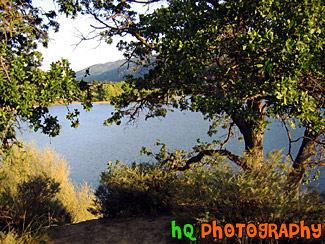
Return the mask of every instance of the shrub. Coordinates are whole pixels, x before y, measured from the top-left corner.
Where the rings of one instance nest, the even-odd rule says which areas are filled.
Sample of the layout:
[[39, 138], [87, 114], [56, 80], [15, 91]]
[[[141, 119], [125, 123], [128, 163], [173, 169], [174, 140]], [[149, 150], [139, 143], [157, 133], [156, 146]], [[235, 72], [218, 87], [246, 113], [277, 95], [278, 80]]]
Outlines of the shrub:
[[[210, 222], [216, 220], [217, 225], [223, 227], [228, 223], [232, 224], [234, 227], [236, 223], [252, 223], [257, 226], [261, 223], [274, 223], [279, 226], [283, 223], [298, 223], [303, 219], [306, 225], [320, 223], [324, 228], [324, 221], [325, 209], [324, 200], [316, 191], [304, 192], [297, 198], [294, 189], [288, 189], [287, 183], [288, 165], [281, 160], [281, 156], [279, 152], [274, 152], [268, 156], [265, 163], [262, 167], [256, 168], [251, 172], [245, 172], [236, 170], [226, 164], [220, 165], [211, 164], [199, 165], [179, 175], [174, 183], [177, 187], [173, 189], [172, 195], [176, 196], [173, 200], [172, 207], [175, 214], [179, 221], [185, 223], [191, 223], [197, 226], [204, 222]], [[232, 238], [224, 238], [222, 243], [261, 243], [261, 239], [257, 238], [247, 238], [244, 232], [243, 238], [234, 237]], [[211, 243], [214, 238], [198, 239], [197, 243]], [[302, 243], [306, 240], [291, 239], [286, 239], [286, 243]], [[281, 243], [273, 239], [266, 239], [262, 243]], [[249, 158], [246, 160], [253, 160]]]
[[38, 233], [32, 232], [34, 233], [28, 232], [24, 232], [23, 234], [19, 233], [18, 234], [15, 230], [11, 230], [8, 232], [1, 232], [0, 230], [0, 243], [3, 244], [40, 244], [38, 243], [47, 244], [51, 244], [52, 242], [48, 240], [50, 239], [48, 234], [43, 232]]
[[58, 183], [46, 176], [40, 176], [33, 177], [29, 180], [18, 185], [16, 194], [13, 194], [7, 187], [1, 196], [1, 210], [0, 222], [2, 229], [9, 226], [19, 230], [32, 229], [37, 229], [43, 225], [51, 226], [52, 224], [69, 223], [71, 222], [71, 216], [59, 200], [55, 197], [60, 190]]
[[[196, 163], [191, 169], [181, 172], [175, 172], [167, 167], [163, 169], [156, 164], [144, 164], [128, 166], [119, 164], [115, 166], [109, 165], [109, 171], [102, 174], [101, 183], [96, 192], [97, 205], [104, 217], [112, 217], [125, 214], [157, 213], [162, 210], [173, 213], [179, 225], [190, 223], [197, 227], [197, 243], [214, 243], [214, 238], [199, 239], [199, 227], [201, 223], [216, 220], [218, 226], [224, 227], [228, 223], [235, 225], [237, 223], [252, 223], [256, 226], [260, 223], [274, 223], [279, 226], [283, 223], [299, 223], [303, 219], [306, 225], [315, 224], [320, 224], [324, 227], [324, 220], [325, 210], [324, 199], [315, 191], [303, 192], [298, 198], [295, 191], [287, 187], [288, 162], [282, 159], [280, 152], [274, 152], [268, 156], [263, 166], [257, 167], [250, 172], [235, 169], [226, 162], [223, 157], [217, 156], [205, 159], [204, 163]], [[261, 243], [260, 239], [249, 238], [244, 233], [242, 238], [236, 237], [220, 240], [223, 243]], [[303, 243], [304, 240], [292, 239], [286, 239], [285, 243]], [[262, 243], [279, 243], [284, 240], [266, 239]], [[246, 157], [247, 161], [254, 162], [252, 158]]]
[[169, 202], [170, 196], [169, 194], [171, 185], [175, 175], [169, 171], [159, 169], [157, 165], [153, 165], [146, 163], [131, 166], [123, 165], [118, 162], [114, 165], [109, 163], [107, 172], [102, 172], [100, 184], [95, 194], [96, 196], [96, 207], [92, 212], [101, 214], [105, 217], [128, 216], [140, 214], [155, 214], [165, 212], [170, 210], [170, 206]]
[[12, 231], [19, 234], [28, 233], [35, 233], [54, 225], [73, 222], [73, 223], [94, 218], [94, 217], [87, 209], [92, 206], [93, 196], [93, 192], [86, 184], [78, 188], [74, 186], [69, 178], [69, 169], [65, 160], [63, 159], [52, 150], [47, 147], [43, 152], [35, 148], [31, 144], [23, 148], [14, 147], [8, 152], [2, 152], [2, 158], [0, 166], [0, 224], [1, 230]]

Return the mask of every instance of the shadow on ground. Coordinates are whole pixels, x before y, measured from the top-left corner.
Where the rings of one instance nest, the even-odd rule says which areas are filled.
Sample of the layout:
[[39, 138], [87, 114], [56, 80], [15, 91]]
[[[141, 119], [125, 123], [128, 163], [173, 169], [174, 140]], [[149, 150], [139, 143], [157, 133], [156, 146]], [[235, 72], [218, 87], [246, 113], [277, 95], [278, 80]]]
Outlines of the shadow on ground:
[[58, 227], [53, 230], [52, 239], [54, 244], [133, 244], [185, 244], [186, 240], [176, 240], [171, 237], [171, 222], [174, 218], [171, 216], [148, 217], [140, 216], [138, 217], [108, 219], [90, 220], [83, 222]]

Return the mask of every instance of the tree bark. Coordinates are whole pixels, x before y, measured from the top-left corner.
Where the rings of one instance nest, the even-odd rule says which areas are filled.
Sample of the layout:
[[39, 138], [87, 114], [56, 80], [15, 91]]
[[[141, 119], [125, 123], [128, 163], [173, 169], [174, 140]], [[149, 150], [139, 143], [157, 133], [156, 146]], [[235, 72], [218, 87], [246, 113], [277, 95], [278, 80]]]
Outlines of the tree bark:
[[[215, 150], [211, 149], [213, 150], [206, 150], [202, 151], [195, 156], [186, 161], [185, 165], [173, 167], [173, 169], [180, 171], [184, 171], [190, 168], [193, 163], [198, 162], [204, 157], [207, 156], [211, 156], [214, 154], [218, 153], [223, 156], [225, 156], [233, 162], [237, 164], [237, 165], [241, 167], [245, 170], [251, 170], [243, 160], [241, 160], [241, 158], [233, 153], [227, 150]], [[162, 163], [164, 164], [167, 162], [166, 161]]]
[[264, 131], [260, 129], [260, 123], [264, 121], [265, 116], [263, 112], [263, 105], [262, 101], [254, 101], [247, 105], [251, 106], [253, 110], [256, 114], [254, 121], [246, 122], [236, 116], [232, 116], [234, 123], [236, 124], [244, 138], [245, 144], [245, 151], [250, 155], [255, 158], [261, 160], [255, 160], [262, 163], [264, 160], [264, 151], [263, 147]]
[[304, 137], [298, 153], [292, 166], [292, 168], [293, 168], [288, 177], [288, 186], [294, 188], [298, 193], [302, 182], [305, 176], [306, 171], [308, 167], [312, 157], [313, 156], [317, 138], [321, 135], [320, 134], [316, 135], [313, 135], [306, 129], [304, 133]]
[[264, 151], [263, 146], [264, 132], [259, 132], [261, 133], [254, 132], [254, 130], [252, 127], [248, 127], [241, 130], [240, 130], [244, 137], [245, 143], [245, 151], [252, 155], [253, 156], [264, 159]]

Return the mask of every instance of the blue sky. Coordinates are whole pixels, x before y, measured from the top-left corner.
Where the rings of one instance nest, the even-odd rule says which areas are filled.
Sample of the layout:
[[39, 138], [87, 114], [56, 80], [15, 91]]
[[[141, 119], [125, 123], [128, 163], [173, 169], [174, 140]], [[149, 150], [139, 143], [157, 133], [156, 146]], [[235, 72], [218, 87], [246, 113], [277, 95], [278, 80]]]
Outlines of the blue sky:
[[[50, 32], [50, 41], [47, 49], [39, 46], [39, 50], [43, 53], [43, 69], [48, 69], [51, 63], [62, 58], [68, 59], [73, 70], [77, 71], [95, 64], [118, 60], [123, 58], [122, 53], [117, 50], [116, 46], [117, 40], [110, 45], [103, 43], [99, 45], [99, 42], [95, 40], [89, 41], [85, 41], [76, 47], [75, 45], [81, 40], [78, 38], [79, 31], [86, 34], [91, 30], [90, 24], [92, 20], [88, 17], [84, 16], [78, 16], [75, 20], [67, 19], [64, 15], [59, 15], [58, 20], [60, 24], [60, 29], [58, 33]], [[40, 7], [45, 10], [56, 9], [52, 0], [33, 0], [33, 5], [36, 7]]]
[[[89, 16], [84, 16], [80, 15], [74, 20], [65, 17], [65, 15], [59, 15], [57, 19], [60, 24], [60, 28], [58, 33], [54, 33], [54, 30], [49, 32], [50, 41], [47, 49], [39, 46], [39, 51], [43, 53], [43, 69], [48, 69], [51, 63], [59, 60], [62, 58], [68, 59], [73, 70], [76, 71], [86, 68], [94, 64], [103, 63], [123, 59], [123, 53], [117, 50], [116, 45], [119, 40], [115, 38], [112, 44], [106, 44], [105, 42], [99, 43], [98, 40], [84, 41], [80, 44], [76, 46], [80, 41], [80, 33], [82, 33], [85, 37], [92, 29], [89, 24], [95, 24], [94, 20]], [[162, 6], [166, 6], [168, 1], [162, 1], [148, 5], [139, 3], [140, 4], [133, 4], [133, 8], [140, 13], [149, 13]], [[45, 11], [56, 10], [57, 13], [58, 7], [55, 5], [54, 0], [33, 0], [33, 6], [42, 8]], [[127, 40], [131, 40], [130, 36]]]

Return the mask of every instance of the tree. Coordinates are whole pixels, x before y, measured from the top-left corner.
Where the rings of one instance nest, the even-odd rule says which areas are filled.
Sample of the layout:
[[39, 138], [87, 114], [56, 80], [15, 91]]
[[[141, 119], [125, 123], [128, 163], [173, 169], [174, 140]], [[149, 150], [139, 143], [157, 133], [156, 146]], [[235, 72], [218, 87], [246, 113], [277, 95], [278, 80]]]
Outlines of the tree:
[[[19, 126], [19, 120], [27, 122], [36, 131], [40, 129], [44, 133], [53, 136], [58, 135], [60, 128], [57, 118], [50, 115], [48, 107], [52, 104], [58, 102], [66, 104], [70, 103], [79, 97], [81, 89], [86, 87], [84, 83], [77, 83], [74, 77], [75, 73], [69, 68], [68, 60], [62, 60], [52, 64], [50, 70], [45, 72], [40, 69], [42, 59], [41, 55], [37, 50], [37, 45], [40, 44], [47, 46], [48, 40], [48, 32], [49, 28], [53, 28], [57, 31], [59, 26], [55, 19], [56, 14], [54, 11], [46, 12], [32, 6], [32, 0], [0, 0], [0, 108], [0, 148], [9, 147], [16, 141], [16, 130]], [[72, 126], [77, 126], [78, 122], [76, 118], [78, 111], [69, 112], [67, 116], [72, 122]], [[83, 105], [89, 109], [89, 102], [85, 101]]]
[[[205, 156], [217, 152], [224, 155], [247, 171], [256, 166], [249, 165], [239, 156], [223, 148], [234, 128], [238, 128], [245, 142], [245, 152], [255, 157], [257, 162], [263, 162], [263, 140], [264, 132], [270, 122], [268, 118], [279, 118], [286, 127], [290, 146], [295, 140], [290, 136], [289, 126], [298, 125], [305, 128], [304, 136], [296, 140], [302, 141], [298, 155], [292, 159], [292, 171], [287, 181], [299, 188], [307, 170], [316, 162], [315, 151], [317, 145], [325, 145], [322, 139], [325, 130], [324, 109], [325, 98], [324, 93], [324, 31], [325, 9], [324, 2], [320, 0], [302, 1], [264, 0], [258, 1], [244, 0], [205, 0], [201, 1], [187, 0], [183, 1], [139, 0], [108, 1], [102, 0], [64, 1], [58, 0], [62, 12], [73, 15], [79, 13], [91, 15], [97, 22], [95, 35], [110, 44], [113, 36], [133, 36], [132, 42], [121, 41], [117, 46], [125, 51], [125, 55], [129, 62], [136, 62], [149, 70], [143, 77], [129, 77], [123, 94], [115, 98], [113, 102], [117, 110], [105, 123], [119, 122], [124, 116], [134, 120], [139, 112], [146, 109], [146, 117], [165, 116], [166, 112], [175, 108], [186, 110], [199, 111], [212, 121], [209, 133], [216, 133], [216, 126], [220, 125], [229, 128], [229, 134], [224, 143], [220, 142], [218, 148], [200, 151], [197, 156], [189, 159], [181, 169], [185, 169]], [[141, 13], [134, 10], [136, 5], [145, 5], [148, 11]]]

